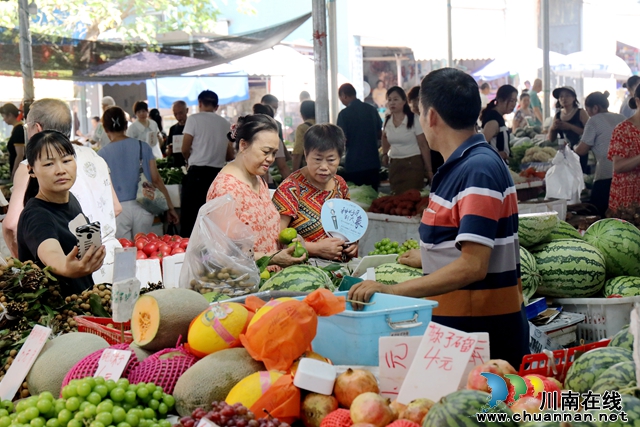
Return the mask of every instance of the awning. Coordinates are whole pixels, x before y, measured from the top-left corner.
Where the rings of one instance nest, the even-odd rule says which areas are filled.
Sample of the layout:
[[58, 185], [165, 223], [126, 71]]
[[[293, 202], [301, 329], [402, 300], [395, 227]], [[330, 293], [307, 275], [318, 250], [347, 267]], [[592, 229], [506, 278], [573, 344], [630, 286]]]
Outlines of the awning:
[[[478, 80], [490, 81], [520, 72], [537, 70], [543, 66], [543, 50], [538, 48], [530, 52], [519, 52], [509, 56], [499, 57], [481, 69], [471, 74]], [[550, 52], [550, 66], [566, 63], [565, 55], [554, 52]]]
[[632, 71], [623, 59], [614, 54], [603, 54], [596, 52], [590, 52], [583, 51], [570, 54], [565, 57], [564, 63], [552, 67], [555, 75], [574, 78], [614, 78], [618, 80], [626, 80], [632, 75]]

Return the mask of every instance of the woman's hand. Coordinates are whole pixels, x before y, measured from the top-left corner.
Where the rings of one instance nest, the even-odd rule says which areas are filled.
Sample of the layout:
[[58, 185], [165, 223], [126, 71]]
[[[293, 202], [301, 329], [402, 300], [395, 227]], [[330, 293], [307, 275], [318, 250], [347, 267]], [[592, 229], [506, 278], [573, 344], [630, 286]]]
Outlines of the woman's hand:
[[412, 249], [407, 251], [401, 255], [398, 259], [398, 263], [406, 265], [411, 267], [418, 268], [422, 268], [422, 263], [421, 254], [419, 249]]
[[178, 224], [179, 222], [179, 217], [177, 213], [174, 208], [170, 208], [167, 212], [167, 221], [170, 223], [174, 224]]
[[295, 245], [287, 248], [275, 254], [272, 258], [270, 262], [271, 265], [277, 265], [281, 267], [286, 267], [297, 264], [303, 263], [306, 259], [306, 254], [305, 254], [298, 258], [293, 257], [293, 253], [295, 249]]
[[341, 261], [344, 249], [343, 246], [345, 242], [341, 239], [337, 238], [327, 238], [316, 242], [307, 242], [307, 248], [311, 256], [319, 257], [324, 259], [336, 261]]
[[387, 167], [388, 167], [389, 163], [389, 158], [388, 154], [383, 154], [382, 157], [382, 166]]
[[351, 244], [344, 246], [343, 251], [343, 256], [344, 256], [349, 259], [356, 258], [358, 254], [358, 242], [356, 242]]
[[65, 264], [65, 273], [61, 275], [70, 278], [78, 278], [90, 275], [101, 267], [106, 254], [105, 246], [101, 246], [97, 249], [93, 244], [81, 259], [77, 259], [78, 252], [78, 248], [76, 245], [73, 249], [66, 257]]

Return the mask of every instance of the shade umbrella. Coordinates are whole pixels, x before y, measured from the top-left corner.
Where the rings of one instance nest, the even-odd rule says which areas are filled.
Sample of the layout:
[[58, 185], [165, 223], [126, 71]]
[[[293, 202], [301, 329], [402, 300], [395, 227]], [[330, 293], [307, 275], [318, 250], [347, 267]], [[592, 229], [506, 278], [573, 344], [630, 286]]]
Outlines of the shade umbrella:
[[595, 52], [580, 51], [567, 55], [564, 63], [552, 67], [555, 75], [574, 78], [614, 78], [618, 80], [625, 80], [632, 75], [632, 71], [623, 59], [614, 54], [599, 54]]

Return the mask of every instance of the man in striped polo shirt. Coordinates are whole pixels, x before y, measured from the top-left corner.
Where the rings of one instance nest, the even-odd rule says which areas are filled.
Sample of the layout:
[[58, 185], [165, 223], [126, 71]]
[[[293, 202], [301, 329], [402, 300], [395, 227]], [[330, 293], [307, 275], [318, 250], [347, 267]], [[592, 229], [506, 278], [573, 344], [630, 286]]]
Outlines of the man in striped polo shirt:
[[509, 172], [499, 155], [474, 128], [481, 106], [477, 84], [468, 74], [450, 67], [431, 72], [423, 79], [420, 92], [420, 121], [430, 146], [443, 155], [445, 162], [434, 176], [428, 208], [424, 211], [420, 227], [421, 248], [404, 254], [400, 259], [400, 263], [423, 268], [425, 276], [393, 286], [384, 285], [371, 281], [364, 281], [351, 288], [348, 299], [367, 302], [375, 291], [413, 297], [427, 297], [440, 303], [433, 313], [433, 321], [467, 332], [489, 332], [491, 357], [507, 360], [517, 369], [523, 356], [529, 352], [529, 328], [523, 304], [520, 279], [517, 197], [515, 188]]

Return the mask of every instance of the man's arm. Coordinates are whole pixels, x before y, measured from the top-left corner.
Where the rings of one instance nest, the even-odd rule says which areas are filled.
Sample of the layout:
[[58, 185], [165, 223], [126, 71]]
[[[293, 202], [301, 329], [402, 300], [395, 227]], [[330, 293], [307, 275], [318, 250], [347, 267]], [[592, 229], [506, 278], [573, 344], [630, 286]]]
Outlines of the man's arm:
[[23, 202], [28, 185], [29, 179], [27, 165], [21, 164], [16, 171], [13, 182], [13, 189], [7, 214], [2, 223], [3, 235], [6, 243], [12, 255], [17, 258], [18, 256], [17, 234], [18, 222], [22, 211], [24, 207]]
[[193, 139], [193, 136], [189, 134], [184, 134], [182, 148], [182, 154], [187, 162], [190, 156]]
[[16, 151], [16, 158], [14, 162], [14, 165], [12, 165], [11, 177], [12, 181], [18, 168], [20, 164], [24, 159], [24, 155], [25, 145], [23, 144], [15, 144], [14, 147]]

